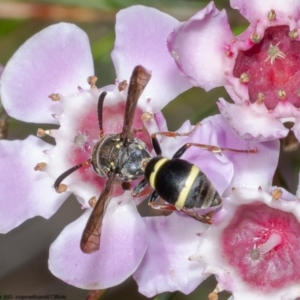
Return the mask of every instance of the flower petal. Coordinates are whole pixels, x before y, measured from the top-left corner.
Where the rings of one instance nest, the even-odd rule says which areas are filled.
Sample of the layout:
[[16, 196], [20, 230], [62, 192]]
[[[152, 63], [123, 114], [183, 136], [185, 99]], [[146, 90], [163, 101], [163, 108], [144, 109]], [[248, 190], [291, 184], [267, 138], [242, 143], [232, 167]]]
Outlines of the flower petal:
[[61, 105], [50, 100], [48, 96], [53, 93], [58, 93], [66, 95], [76, 92], [79, 85], [83, 87], [88, 87], [87, 77], [94, 74], [93, 63], [88, 38], [85, 32], [73, 24], [61, 23], [51, 26], [41, 31], [29, 39], [20, 47], [7, 64], [1, 78], [1, 95], [4, 107], [9, 115], [23, 121], [41, 123], [56, 123], [50, 114], [56, 114], [61, 112]]
[[69, 194], [59, 195], [53, 190], [53, 182], [49, 176], [44, 172], [34, 171], [34, 168], [38, 162], [46, 162], [47, 156], [41, 151], [50, 147], [50, 145], [35, 137], [31, 136], [23, 141], [8, 141], [4, 140], [0, 141], [0, 168], [2, 171], [0, 174], [0, 188], [1, 192], [0, 207], [0, 233], [5, 233], [16, 227], [26, 220], [36, 216], [41, 216], [45, 218], [51, 217], [57, 210]]
[[221, 11], [217, 10], [213, 2], [212, 2], [192, 17], [187, 21], [182, 23], [172, 32], [168, 39], [168, 44], [169, 52], [173, 55], [178, 66], [184, 75], [188, 77], [192, 84], [208, 90], [218, 86], [224, 85], [225, 81], [224, 72], [224, 65], [226, 62], [226, 58], [225, 54], [228, 49], [230, 43], [233, 39], [233, 35], [229, 26], [227, 16], [225, 10]]
[[[253, 150], [257, 149], [258, 153], [238, 153], [227, 151], [222, 152], [222, 156], [226, 156], [226, 159], [230, 161], [234, 169], [234, 175], [231, 183], [231, 187], [245, 186], [250, 187], [266, 187], [270, 185], [277, 165], [279, 154], [279, 148], [280, 144], [278, 140], [275, 140], [262, 143], [258, 143], [255, 141], [244, 140], [236, 136], [233, 130], [223, 117], [220, 114], [206, 119], [201, 123], [202, 134], [203, 138], [211, 132], [216, 132], [217, 142], [221, 147], [232, 148], [238, 150]], [[215, 166], [214, 172], [211, 176], [213, 179], [216, 173], [222, 173], [231, 178], [224, 168], [224, 166]], [[210, 144], [216, 144], [213, 140]]]
[[244, 139], [250, 140], [265, 141], [281, 138], [286, 136], [288, 132], [288, 129], [284, 127], [280, 120], [278, 120], [271, 115], [273, 114], [269, 114], [265, 106], [255, 103], [250, 105], [238, 104], [231, 104], [227, 102], [223, 99], [219, 99], [218, 106], [221, 113], [224, 117], [235, 130], [238, 135]]
[[[143, 94], [139, 105], [144, 110], [149, 110], [154, 113], [162, 109], [164, 106], [178, 95], [191, 87], [190, 83], [180, 75], [172, 58], [169, 54], [166, 45], [167, 36], [179, 22], [172, 17], [153, 8], [137, 5], [122, 10], [117, 14], [116, 27], [116, 37], [115, 46], [111, 56], [113, 61], [118, 79], [121, 81], [129, 78], [132, 71], [135, 66], [140, 64], [152, 71], [152, 77]], [[151, 99], [150, 105], [146, 102], [147, 97]]]
[[238, 9], [242, 15], [250, 21], [256, 22], [259, 18], [267, 16], [270, 11], [273, 10], [277, 13], [291, 17], [295, 17], [299, 19], [299, 14], [298, 12], [300, 8], [300, 4], [298, 0], [288, 0], [284, 1], [280, 0], [267, 0], [263, 1], [257, 0], [250, 1], [238, 0], [230, 0], [230, 4], [232, 8]]
[[[198, 166], [203, 173], [208, 177], [220, 195], [228, 188], [228, 187], [232, 179], [234, 172], [233, 164], [228, 159], [226, 154], [220, 155], [214, 153], [197, 147], [191, 147], [186, 151], [182, 157]], [[226, 134], [223, 129], [223, 127], [218, 123], [225, 123], [221, 115], [210, 117], [203, 120], [200, 125], [196, 125], [195, 131], [186, 137], [180, 137], [180, 146], [178, 145], [176, 150], [179, 150], [184, 143], [192, 143], [225, 147], [230, 147], [235, 148], [235, 143], [228, 145], [223, 138]], [[178, 131], [181, 132], [189, 132], [193, 128], [188, 121], [184, 123]], [[173, 149], [171, 145], [169, 147], [173, 151], [172, 155], [175, 154], [174, 149], [174, 140], [172, 141], [169, 137], [170, 143], [173, 143]], [[165, 143], [163, 148], [165, 150]]]
[[144, 218], [147, 228], [147, 234], [149, 241], [149, 246], [144, 258], [138, 269], [133, 275], [139, 286], [139, 292], [149, 297], [153, 297], [155, 295], [167, 291], [173, 292], [177, 290], [187, 294], [191, 292], [204, 280], [209, 276], [202, 274], [204, 264], [189, 260], [189, 256], [194, 253], [200, 240], [199, 233], [202, 233], [208, 226], [189, 217], [181, 215], [178, 213], [174, 213], [167, 217], [163, 216], [159, 217], [150, 217]]
[[54, 275], [60, 278], [68, 283], [81, 288], [90, 289], [104, 289], [121, 283], [135, 271], [140, 263], [147, 249], [147, 236], [143, 220], [137, 211], [134, 203], [131, 199], [130, 193], [127, 192], [121, 196], [112, 199], [107, 208], [103, 223], [103, 228], [101, 234], [101, 243], [100, 250], [88, 255], [80, 251], [80, 238], [90, 213], [89, 209], [78, 219], [66, 227], [50, 247], [49, 268]]
[[231, 160], [234, 166], [235, 174], [233, 180], [231, 184], [232, 187], [260, 187], [264, 189], [272, 183], [273, 177], [276, 169], [279, 156], [280, 144], [279, 140], [274, 140], [261, 143], [250, 143], [249, 146], [253, 145], [253, 148], [257, 147], [257, 153], [249, 154], [242, 156], [237, 156], [239, 155], [232, 156]]

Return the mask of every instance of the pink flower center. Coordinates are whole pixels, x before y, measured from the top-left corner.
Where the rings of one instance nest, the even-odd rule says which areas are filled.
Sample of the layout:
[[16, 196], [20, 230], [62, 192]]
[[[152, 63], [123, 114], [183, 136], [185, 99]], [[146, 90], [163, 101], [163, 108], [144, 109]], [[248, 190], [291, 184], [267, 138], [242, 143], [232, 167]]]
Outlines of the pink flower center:
[[255, 288], [268, 292], [300, 281], [300, 225], [296, 218], [293, 214], [274, 209], [260, 203], [250, 204], [239, 207], [230, 223], [223, 232], [222, 237], [222, 242], [223, 252], [229, 264], [235, 268], [244, 281]]
[[248, 84], [249, 98], [250, 102], [264, 103], [269, 110], [274, 109], [277, 105], [279, 101], [288, 101], [296, 107], [300, 109], [300, 59], [299, 55], [300, 49], [300, 42], [293, 39], [288, 26], [277, 26], [266, 29], [263, 39], [248, 50], [239, 52], [235, 64], [232, 76], [240, 78], [241, 84]]

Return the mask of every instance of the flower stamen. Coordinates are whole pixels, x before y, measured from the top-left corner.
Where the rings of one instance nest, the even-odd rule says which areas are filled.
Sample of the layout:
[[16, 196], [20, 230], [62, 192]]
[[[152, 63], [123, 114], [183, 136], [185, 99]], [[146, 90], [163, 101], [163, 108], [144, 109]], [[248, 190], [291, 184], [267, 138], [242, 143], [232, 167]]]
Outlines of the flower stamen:
[[242, 73], [239, 79], [241, 83], [246, 83], [250, 81], [250, 75], [247, 73]]
[[52, 94], [48, 96], [52, 101], [59, 101], [60, 99], [60, 98], [59, 94]]
[[268, 57], [264, 60], [266, 63], [269, 59], [271, 63], [271, 66], [275, 61], [278, 57], [278, 59], [281, 58], [283, 59], [287, 56], [281, 51], [280, 50], [278, 46], [280, 43], [279, 41], [275, 46], [271, 43], [267, 52], [268, 53]]
[[89, 76], [87, 80], [89, 85], [91, 86], [91, 89], [97, 88], [96, 85], [96, 83], [98, 79], [96, 76]]
[[142, 114], [141, 119], [142, 121], [146, 122], [150, 121], [153, 117], [153, 113], [152, 115], [150, 112], [146, 112]]
[[259, 35], [255, 32], [250, 36], [250, 40], [254, 43], [256, 44], [260, 42], [261, 40], [261, 36]]
[[281, 100], [285, 100], [286, 98], [286, 92], [283, 90], [278, 90], [277, 93], [279, 99]]
[[37, 133], [37, 137], [45, 137], [47, 135], [52, 136], [52, 131], [50, 130], [45, 130], [41, 128], [38, 128]]
[[37, 164], [34, 168], [35, 171], [44, 171], [46, 169], [47, 165], [47, 163], [43, 162], [39, 162], [41, 163], [37, 163]]
[[123, 91], [124, 90], [125, 90], [128, 85], [127, 80], [123, 80], [123, 81], [119, 83], [118, 88], [119, 92]]
[[276, 14], [274, 9], [271, 9], [269, 13], [268, 14], [268, 19], [269, 21], [273, 21], [276, 17]]
[[292, 39], [290, 40], [295, 40], [298, 36], [298, 29], [296, 28], [294, 29], [289, 32], [289, 37]]
[[262, 104], [264, 101], [265, 97], [263, 93], [261, 92], [259, 92], [258, 95], [256, 102], [259, 104]]
[[94, 208], [96, 204], [97, 200], [98, 199], [94, 196], [92, 197], [88, 200], [89, 207], [90, 206], [92, 208]]
[[64, 192], [67, 191], [68, 186], [65, 184], [63, 184], [61, 183], [56, 191], [58, 194], [59, 192], [59, 194]]
[[281, 189], [280, 188], [276, 188], [272, 191], [271, 196], [272, 194], [272, 199], [277, 200], [279, 200], [281, 197], [283, 193]]

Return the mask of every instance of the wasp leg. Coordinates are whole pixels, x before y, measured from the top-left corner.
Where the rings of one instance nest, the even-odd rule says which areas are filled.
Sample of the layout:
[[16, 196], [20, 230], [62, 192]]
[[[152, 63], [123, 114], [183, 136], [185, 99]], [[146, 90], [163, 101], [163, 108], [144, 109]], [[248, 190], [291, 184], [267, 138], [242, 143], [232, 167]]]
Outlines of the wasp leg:
[[[238, 149], [227, 148], [205, 144], [193, 143], [185, 143], [173, 156], [173, 158], [179, 158], [183, 155], [186, 150], [192, 146], [193, 146], [209, 151], [216, 153], [220, 153], [224, 151], [234, 152], [241, 153], [256, 153], [258, 152], [257, 148], [248, 150]], [[168, 131], [164, 132], [160, 132], [154, 133], [151, 136], [153, 147], [157, 155], [161, 155], [161, 149], [159, 143], [157, 139], [157, 135], [159, 135], [169, 137], [187, 136], [193, 133], [196, 129], [202, 123], [197, 123], [194, 127], [190, 132], [181, 133]]]
[[174, 205], [168, 204], [159, 205], [152, 203], [148, 202], [148, 204], [151, 208], [164, 211], [181, 211], [177, 209]]
[[144, 179], [135, 187], [134, 188], [132, 194], [132, 196], [136, 198], [139, 197], [145, 196], [150, 194], [153, 190], [148, 184], [147, 180], [145, 179]]
[[154, 150], [156, 154], [156, 155], [161, 156], [162, 154], [161, 148], [159, 143], [157, 139], [157, 135], [165, 136], [169, 137], [186, 136], [190, 135], [200, 124], [201, 123], [197, 123], [194, 127], [190, 132], [182, 133], [168, 131], [166, 132], [159, 132], [151, 134], [152, 143]]
[[157, 201], [159, 197], [158, 192], [154, 191], [151, 196], [148, 202], [148, 204], [151, 208], [159, 210], [168, 211], [178, 211], [183, 213], [201, 222], [209, 225], [212, 224], [212, 216], [213, 212], [210, 212], [206, 214], [202, 215], [200, 215], [194, 211], [182, 208], [180, 209], [175, 206], [171, 204], [166, 203], [164, 204], [156, 204]]
[[201, 125], [200, 121], [199, 123], [197, 123], [191, 131], [187, 132], [180, 133], [178, 132], [169, 131], [161, 132], [157, 132], [153, 134], [152, 133], [152, 137], [156, 138], [157, 134], [158, 135], [169, 137], [173, 137], [176, 138], [174, 137], [184, 136], [188, 136], [194, 132], [197, 128], [197, 127]]
[[154, 209], [165, 211], [178, 211], [183, 213], [203, 223], [210, 225], [212, 224], [212, 213], [214, 212], [210, 212], [208, 213], [203, 215], [199, 215], [198, 213], [185, 209], [179, 209], [175, 206], [171, 204], [165, 204], [159, 205], [155, 204], [156, 200], [158, 199], [158, 195], [154, 192], [151, 197], [148, 203], [149, 206]]
[[203, 215], [199, 215], [198, 213], [185, 209], [180, 209], [180, 211], [187, 215], [188, 215], [203, 223], [210, 225], [212, 224], [212, 218], [213, 212], [210, 212]]
[[174, 211], [178, 209], [173, 205], [171, 204], [156, 204], [157, 201], [159, 197], [158, 193], [155, 191], [154, 191], [151, 196], [148, 202], [148, 205], [152, 208], [159, 210], [170, 211]]
[[183, 155], [186, 150], [193, 146], [212, 152], [216, 153], [220, 153], [224, 151], [234, 152], [241, 153], [257, 153], [258, 150], [256, 148], [254, 149], [247, 150], [239, 149], [225, 148], [218, 146], [209, 145], [205, 144], [191, 143], [186, 143], [178, 150], [176, 152], [173, 156], [173, 158], [179, 158]]

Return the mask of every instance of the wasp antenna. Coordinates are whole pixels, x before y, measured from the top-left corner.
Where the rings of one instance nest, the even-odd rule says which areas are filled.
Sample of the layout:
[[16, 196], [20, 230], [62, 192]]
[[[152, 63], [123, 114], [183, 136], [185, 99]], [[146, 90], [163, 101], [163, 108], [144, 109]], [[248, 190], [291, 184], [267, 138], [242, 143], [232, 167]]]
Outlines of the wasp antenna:
[[83, 163], [77, 165], [73, 167], [66, 171], [57, 178], [54, 184], [54, 189], [58, 191], [59, 187], [60, 186], [62, 181], [71, 174], [80, 168], [84, 166], [90, 165], [91, 163], [91, 158]]
[[107, 94], [107, 92], [105, 91], [101, 93], [98, 100], [98, 108], [97, 106], [98, 114], [98, 124], [100, 132], [100, 138], [104, 135], [103, 126], [103, 106], [104, 100]]

